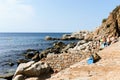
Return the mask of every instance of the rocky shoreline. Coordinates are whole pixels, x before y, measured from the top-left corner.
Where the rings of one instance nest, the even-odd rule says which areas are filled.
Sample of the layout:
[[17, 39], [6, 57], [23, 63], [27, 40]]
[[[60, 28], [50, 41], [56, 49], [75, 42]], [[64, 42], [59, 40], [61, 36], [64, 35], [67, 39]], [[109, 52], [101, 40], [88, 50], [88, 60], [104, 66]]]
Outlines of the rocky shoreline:
[[[81, 31], [69, 34], [66, 34], [64, 35], [60, 38], [53, 38], [49, 36], [46, 36], [45, 40], [58, 40], [58, 42], [54, 43], [52, 47], [48, 48], [45, 50], [41, 52], [40, 52], [36, 50], [30, 49], [25, 52], [24, 55], [26, 59], [27, 60], [22, 59], [18, 61], [19, 66], [18, 67], [14, 75], [13, 74], [11, 75], [8, 74], [7, 76], [4, 75], [0, 76], [3, 80], [41, 80], [45, 80], [49, 78], [62, 70], [63, 70], [78, 62], [79, 62], [84, 59], [88, 58], [92, 55], [98, 53], [105, 48], [118, 41], [120, 41], [120, 37], [119, 39], [120, 33], [119, 35], [120, 31], [120, 6], [119, 6], [115, 8], [106, 21], [102, 23], [101, 27], [92, 32], [86, 31]], [[66, 44], [60, 41], [62, 40], [78, 40], [78, 42], [76, 43], [72, 43]]]
[[[62, 42], [59, 42], [59, 41], [53, 44], [53, 46], [41, 52], [40, 52], [36, 50], [28, 49], [24, 54], [24, 55], [27, 60], [19, 60], [18, 63], [19, 65], [14, 75], [13, 80], [29, 80], [30, 77], [34, 77], [38, 78], [38, 80], [45, 79], [49, 78], [52, 75], [61, 71], [62, 70], [63, 70], [78, 62], [79, 62], [84, 59], [88, 58], [91, 54], [98, 52], [99, 52], [100, 47], [96, 40], [90, 40], [82, 39], [84, 40], [80, 40], [76, 43], [72, 43], [66, 44]], [[44, 78], [39, 77], [41, 76], [44, 76]], [[36, 78], [35, 80], [37, 80]]]
[[[58, 42], [55, 42], [55, 43], [54, 42], [52, 47], [48, 48], [45, 50], [44, 51], [40, 52], [38, 50], [34, 50], [34, 49], [29, 49], [25, 51], [23, 55], [25, 56], [25, 59], [21, 59], [17, 61], [18, 66], [19, 65], [18, 67], [19, 68], [20, 65], [24, 66], [22, 64], [26, 65], [27, 63], [29, 66], [25, 66], [25, 69], [31, 67], [30, 65], [33, 65], [33, 63], [36, 64], [38, 63], [39, 64], [39, 68], [40, 66], [44, 66], [42, 64], [39, 64], [39, 62], [41, 63], [41, 62], [45, 63], [48, 66], [48, 65], [50, 66], [49, 68], [51, 69], [48, 70], [48, 75], [50, 70], [50, 73], [55, 73], [60, 71], [70, 66], [71, 65], [75, 63], [80, 61], [85, 58], [87, 55], [86, 54], [84, 55], [84, 53], [82, 53], [81, 51], [76, 52], [76, 51], [72, 52], [73, 50], [69, 50], [75, 47], [75, 46], [77, 46], [77, 45], [82, 45], [82, 44], [85, 44], [86, 42], [89, 42], [89, 41], [84, 39], [85, 36], [85, 34], [90, 33], [86, 31], [86, 32], [85, 31], [80, 31], [79, 33], [77, 32], [77, 33], [75, 32], [75, 34], [73, 33], [71, 34], [71, 36], [75, 35], [76, 39], [73, 40], [78, 40], [78, 37], [76, 37], [76, 36], [79, 36], [79, 39], [80, 41], [78, 43], [73, 42], [68, 44], [65, 44], [65, 43], [61, 42], [61, 40], [71, 40], [72, 38], [70, 38], [68, 39], [68, 37], [65, 36], [67, 34], [63, 35], [64, 36], [64, 39], [62, 39], [63, 37], [60, 39], [59, 40], [57, 39], [56, 40], [58, 40]], [[0, 75], [0, 78], [3, 78], [9, 80], [9, 78], [11, 78], [11, 76], [13, 76], [13, 73], [10, 74]], [[21, 76], [19, 76], [19, 77], [17, 76], [18, 78], [16, 79], [16, 75], [19, 75], [20, 74], [21, 75], [21, 74], [26, 74], [24, 73], [24, 68], [22, 72], [19, 72], [19, 69], [18, 72], [16, 71], [16, 75], [14, 75], [14, 77], [15, 79], [14, 80], [16, 80], [19, 79], [19, 77], [20, 77], [20, 80], [21, 80]], [[23, 78], [26, 78], [26, 76], [29, 76], [27, 75], [25, 76], [26, 75], [22, 76]], [[15, 64], [11, 62], [9, 64], [11, 64], [11, 66]], [[32, 64], [28, 64], [30, 63], [33, 62]], [[34, 69], [36, 69], [35, 66]], [[43, 68], [40, 68], [40, 69], [43, 69]], [[80, 37], [79, 35], [81, 35]], [[51, 39], [52, 41], [53, 39]], [[81, 50], [83, 49], [81, 48]], [[22, 80], [24, 80], [24, 79], [22, 79]], [[84, 38], [83, 35], [84, 35]], [[70, 51], [72, 51], [70, 52]], [[75, 59], [77, 59], [75, 60]], [[44, 70], [46, 70], [44, 69]], [[39, 71], [41, 71], [39, 70]], [[45, 73], [43, 72], [43, 73]], [[40, 74], [39, 75], [40, 76]], [[81, 37], [82, 37], [82, 38]], [[59, 40], [60, 40], [60, 41]], [[86, 45], [87, 46], [87, 45]], [[36, 65], [35, 65], [36, 66]], [[23, 67], [22, 67], [23, 68]], [[37, 71], [37, 70], [36, 70]], [[46, 71], [45, 71], [46, 72]], [[52, 71], [52, 72], [51, 72]], [[40, 72], [41, 73], [41, 72]], [[35, 75], [34, 76], [35, 76]]]
[[46, 36], [45, 39], [46, 40], [92, 40], [92, 35], [93, 37], [92, 32], [88, 31], [78, 31], [80, 32], [76, 32], [69, 34], [65, 34], [60, 38], [54, 38], [50, 36]]

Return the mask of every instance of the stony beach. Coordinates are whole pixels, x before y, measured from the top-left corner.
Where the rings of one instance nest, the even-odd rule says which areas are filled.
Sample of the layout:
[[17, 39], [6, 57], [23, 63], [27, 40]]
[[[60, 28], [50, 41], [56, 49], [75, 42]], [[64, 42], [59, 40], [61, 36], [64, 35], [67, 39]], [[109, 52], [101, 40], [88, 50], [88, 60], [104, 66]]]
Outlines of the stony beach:
[[[108, 17], [106, 21], [102, 23], [102, 24], [99, 28], [94, 31], [90, 32], [91, 31], [81, 31], [72, 33], [68, 35], [68, 34], [63, 35], [61, 38], [53, 38], [49, 36], [45, 37], [45, 40], [58, 40], [58, 41], [59, 42], [55, 42], [52, 47], [46, 49], [46, 50], [39, 52], [36, 50], [27, 50], [24, 54], [25, 57], [29, 59], [25, 60], [19, 60], [18, 63], [19, 65], [15, 73], [11, 75], [12, 74], [4, 75], [0, 75], [0, 78], [4, 80], [50, 80], [118, 80], [120, 79], [119, 75], [120, 71], [120, 64], [119, 66], [120, 60], [120, 54], [119, 56], [120, 48], [120, 37], [119, 39], [120, 33], [120, 5], [113, 10], [113, 12]], [[90, 56], [94, 54], [98, 54], [100, 57], [101, 58], [94, 63], [92, 64], [87, 64], [87, 60], [91, 57]], [[66, 44], [60, 41], [59, 40], [78, 40], [78, 42], [76, 43], [72, 43]], [[103, 43], [107, 43], [108, 37], [110, 42], [109, 45]], [[104, 44], [104, 47], [101, 47], [102, 44]], [[95, 56], [94, 59], [96, 58]]]

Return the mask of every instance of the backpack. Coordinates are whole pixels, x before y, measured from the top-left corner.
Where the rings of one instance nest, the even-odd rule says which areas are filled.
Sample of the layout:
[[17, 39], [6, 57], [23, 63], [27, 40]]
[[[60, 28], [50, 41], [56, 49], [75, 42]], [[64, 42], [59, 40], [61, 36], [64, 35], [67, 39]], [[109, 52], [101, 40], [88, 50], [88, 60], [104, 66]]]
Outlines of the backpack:
[[100, 60], [102, 58], [96, 53], [94, 53], [94, 55], [93, 53], [87, 61], [88, 64], [91, 64], [96, 62]]

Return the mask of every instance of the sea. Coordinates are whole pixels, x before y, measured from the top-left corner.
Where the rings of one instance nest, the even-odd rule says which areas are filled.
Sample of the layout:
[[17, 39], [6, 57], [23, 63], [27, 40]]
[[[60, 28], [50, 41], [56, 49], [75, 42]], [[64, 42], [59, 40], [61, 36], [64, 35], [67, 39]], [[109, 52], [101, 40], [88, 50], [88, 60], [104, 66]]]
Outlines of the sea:
[[[13, 72], [16, 70], [17, 66], [18, 65], [11, 66], [10, 67], [9, 62], [16, 63], [17, 60], [24, 58], [24, 56], [22, 55], [24, 51], [26, 51], [28, 49], [33, 49], [41, 51], [46, 49], [47, 48], [52, 46], [54, 42], [58, 41], [56, 40], [46, 41], [45, 38], [46, 36], [50, 36], [54, 38], [61, 38], [63, 34], [71, 34], [69, 33], [0, 33], [0, 74], [3, 74]], [[70, 41], [61, 41], [67, 44], [71, 42], [74, 42], [72, 41], [68, 40]]]

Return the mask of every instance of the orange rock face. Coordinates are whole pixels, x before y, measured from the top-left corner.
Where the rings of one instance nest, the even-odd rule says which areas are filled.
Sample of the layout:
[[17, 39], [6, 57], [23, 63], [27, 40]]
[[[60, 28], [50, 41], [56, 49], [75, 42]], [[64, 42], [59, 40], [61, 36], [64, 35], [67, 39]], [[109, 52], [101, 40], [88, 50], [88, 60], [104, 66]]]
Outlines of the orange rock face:
[[95, 29], [94, 35], [97, 36], [109, 36], [107, 35], [116, 36], [120, 36], [120, 6], [117, 6], [110, 14], [108, 17], [101, 25], [96, 31]]

